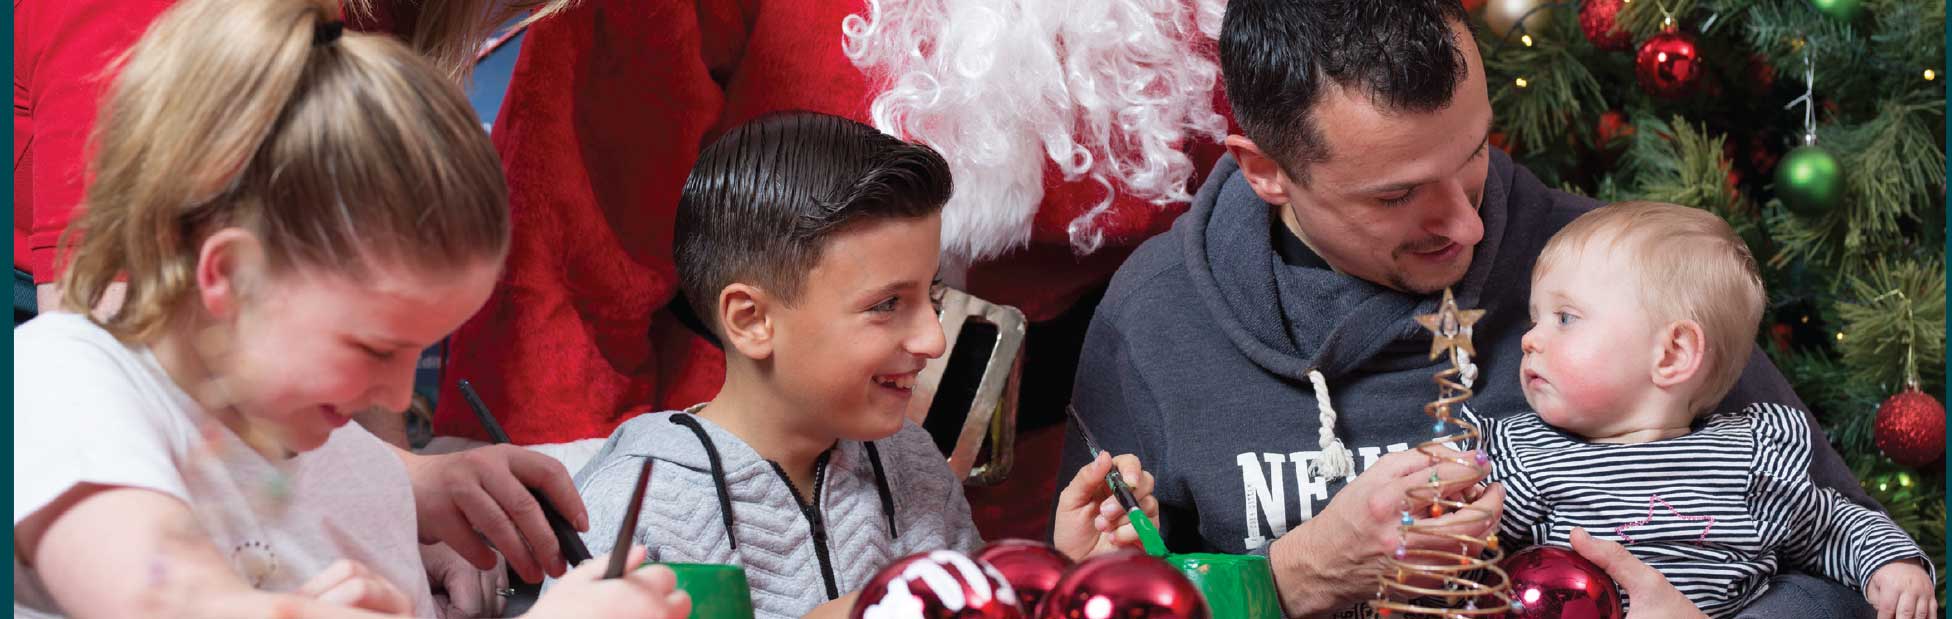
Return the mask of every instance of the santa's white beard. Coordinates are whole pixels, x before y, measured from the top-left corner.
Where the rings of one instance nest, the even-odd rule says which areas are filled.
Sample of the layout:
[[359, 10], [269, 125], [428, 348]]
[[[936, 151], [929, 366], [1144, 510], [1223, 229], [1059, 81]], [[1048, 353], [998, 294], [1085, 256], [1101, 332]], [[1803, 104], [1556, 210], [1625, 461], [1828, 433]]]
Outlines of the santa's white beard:
[[1220, 141], [1226, 132], [1225, 120], [1212, 110], [1219, 69], [1209, 50], [1219, 31], [1225, 0], [869, 0], [867, 14], [849, 16], [843, 25], [846, 55], [881, 89], [870, 107], [874, 124], [884, 132], [935, 147], [950, 163], [956, 191], [942, 213], [944, 262], [960, 265], [993, 257], [1029, 242], [1034, 216], [1042, 202], [1045, 162], [1053, 162], [1066, 181], [1088, 179], [1107, 189], [1100, 203], [1069, 225], [1071, 245], [1079, 254], [1094, 252], [1103, 241], [1095, 220], [1111, 205], [1114, 192], [1163, 205], [1191, 200], [1187, 190], [1194, 163], [1181, 150], [1192, 140]]

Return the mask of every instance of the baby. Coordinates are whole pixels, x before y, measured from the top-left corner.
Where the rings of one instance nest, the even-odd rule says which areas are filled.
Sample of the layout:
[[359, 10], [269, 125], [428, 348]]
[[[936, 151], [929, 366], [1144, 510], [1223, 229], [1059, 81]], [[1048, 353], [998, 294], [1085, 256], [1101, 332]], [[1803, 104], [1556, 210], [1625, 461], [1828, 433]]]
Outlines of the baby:
[[1761, 402], [1740, 410], [1711, 410], [1732, 388], [1750, 355], [1765, 297], [1750, 250], [1722, 219], [1701, 209], [1645, 202], [1610, 205], [1581, 216], [1549, 240], [1536, 265], [1529, 307], [1534, 326], [1523, 336], [1522, 390], [1535, 413], [1504, 418], [1485, 428], [1495, 481], [1503, 483], [1507, 496], [1499, 531], [1512, 549], [1534, 544], [1568, 545], [1574, 527], [1620, 543], [1663, 575], [1705, 613], [1714, 617], [1732, 616], [1765, 591], [1780, 566], [1793, 566], [1861, 589], [1883, 617], [1934, 617], [1934, 582], [1925, 553], [1888, 517], [1811, 482], [1811, 423], [1802, 410]]

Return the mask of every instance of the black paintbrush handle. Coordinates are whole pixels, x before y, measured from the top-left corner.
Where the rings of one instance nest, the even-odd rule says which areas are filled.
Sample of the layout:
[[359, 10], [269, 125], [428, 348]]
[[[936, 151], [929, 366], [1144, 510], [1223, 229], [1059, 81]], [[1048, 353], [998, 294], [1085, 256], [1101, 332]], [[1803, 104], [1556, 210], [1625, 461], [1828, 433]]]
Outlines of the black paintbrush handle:
[[529, 487], [530, 493], [541, 507], [551, 529], [559, 544], [560, 551], [567, 565], [572, 568], [593, 557], [581, 539], [579, 533], [539, 490]]
[[603, 578], [608, 579], [621, 577], [625, 571], [634, 531], [638, 520], [652, 467], [652, 459], [646, 455], [643, 461], [639, 476], [610, 554], [608, 567]]
[[[571, 568], [592, 557], [577, 531], [543, 494], [535, 488], [527, 488], [541, 509], [559, 545], [560, 553]], [[463, 379], [458, 382], [459, 390], [475, 414], [478, 420], [495, 444], [505, 444], [510, 442], [509, 438], [493, 417], [469, 380]]]

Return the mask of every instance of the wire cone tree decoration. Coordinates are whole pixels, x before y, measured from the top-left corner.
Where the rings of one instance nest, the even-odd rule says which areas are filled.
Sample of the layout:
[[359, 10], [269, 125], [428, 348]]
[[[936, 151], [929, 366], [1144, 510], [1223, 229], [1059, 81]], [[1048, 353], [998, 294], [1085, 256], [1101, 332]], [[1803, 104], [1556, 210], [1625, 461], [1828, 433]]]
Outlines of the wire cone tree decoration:
[[[1497, 564], [1504, 556], [1494, 533], [1487, 537], [1475, 537], [1453, 532], [1462, 525], [1487, 521], [1495, 515], [1461, 499], [1460, 490], [1477, 485], [1491, 473], [1478, 426], [1453, 415], [1453, 408], [1471, 397], [1476, 370], [1470, 359], [1475, 352], [1471, 342], [1472, 325], [1484, 314], [1484, 310], [1460, 310], [1448, 288], [1437, 313], [1417, 316], [1417, 321], [1434, 334], [1430, 359], [1447, 356], [1451, 364], [1433, 377], [1439, 396], [1424, 406], [1424, 412], [1435, 420], [1432, 439], [1415, 448], [1429, 457], [1433, 466], [1448, 463], [1456, 467], [1439, 467], [1427, 484], [1407, 489], [1402, 504], [1399, 545], [1378, 576], [1378, 594], [1370, 605], [1383, 616], [1459, 618], [1502, 615], [1512, 608], [1508, 577]], [[1461, 457], [1452, 455], [1449, 445], [1470, 445], [1478, 448]], [[1469, 471], [1446, 477], [1444, 471]], [[1449, 515], [1440, 526], [1435, 521]]]

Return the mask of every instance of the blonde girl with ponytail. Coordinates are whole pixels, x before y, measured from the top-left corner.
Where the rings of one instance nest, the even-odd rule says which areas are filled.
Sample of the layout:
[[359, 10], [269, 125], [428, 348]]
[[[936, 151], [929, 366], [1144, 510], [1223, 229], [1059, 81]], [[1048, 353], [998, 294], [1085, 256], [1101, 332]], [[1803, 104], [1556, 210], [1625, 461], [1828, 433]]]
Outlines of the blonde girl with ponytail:
[[[162, 14], [125, 58], [96, 123], [85, 202], [62, 283], [64, 309], [33, 319], [15, 333], [15, 616], [271, 617], [433, 615], [421, 545], [405, 466], [386, 446], [348, 421], [366, 408], [405, 409], [417, 353], [459, 325], [489, 296], [508, 248], [509, 221], [499, 161], [466, 102], [450, 78], [397, 41], [344, 31], [338, 6], [329, 0], [186, 0]], [[601, 559], [571, 571], [533, 609], [540, 616], [683, 617], [690, 605], [665, 568], [641, 568], [616, 580], [596, 580]], [[86, 314], [115, 282], [125, 282], [125, 303], [99, 319]]]

